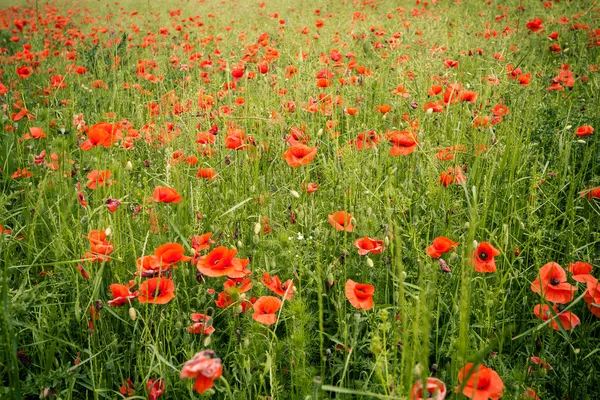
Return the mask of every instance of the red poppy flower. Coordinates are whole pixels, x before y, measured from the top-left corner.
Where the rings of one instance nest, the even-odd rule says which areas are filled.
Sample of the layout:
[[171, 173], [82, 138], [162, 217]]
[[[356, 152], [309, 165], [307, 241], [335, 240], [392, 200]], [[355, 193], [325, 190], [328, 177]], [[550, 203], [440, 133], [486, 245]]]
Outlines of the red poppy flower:
[[367, 284], [363, 284], [357, 283], [351, 280], [348, 280], [345, 285], [345, 291], [346, 297], [353, 307], [359, 309], [370, 310], [373, 306], [374, 286]]
[[381, 253], [384, 249], [383, 240], [372, 239], [367, 236], [363, 238], [358, 239], [354, 242], [354, 246], [358, 249], [358, 255], [365, 255], [370, 253], [377, 254]]
[[42, 128], [36, 127], [32, 127], [30, 128], [29, 129], [29, 134], [24, 135], [23, 139], [27, 139], [31, 138], [36, 139], [47, 138], [47, 136], [44, 132]]
[[173, 281], [164, 277], [154, 277], [156, 278], [151, 278], [145, 281], [140, 284], [138, 302], [143, 303], [166, 304], [172, 300], [175, 296], [174, 293], [175, 287]]
[[428, 377], [426, 381], [426, 385], [424, 389], [423, 385], [423, 381], [421, 380], [416, 381], [411, 390], [410, 400], [423, 400], [427, 399], [436, 400], [444, 400], [447, 394], [447, 390], [444, 382], [436, 378]]
[[386, 104], [384, 104], [376, 108], [376, 112], [377, 111], [385, 115], [385, 114], [389, 113], [392, 109], [392, 107]]
[[577, 128], [575, 135], [579, 137], [589, 136], [590, 135], [594, 132], [594, 128], [592, 126], [588, 125], [584, 125]]
[[592, 280], [587, 280], [587, 287], [586, 292], [583, 299], [587, 302], [588, 308], [595, 316], [600, 318], [600, 285], [597, 279]]
[[110, 290], [114, 299], [107, 302], [109, 306], [121, 306], [134, 299], [138, 296], [138, 292], [130, 292], [130, 287], [125, 285], [119, 284], [110, 284]]
[[248, 291], [253, 287], [252, 282], [250, 278], [230, 278], [225, 281], [223, 285], [224, 289], [227, 293], [244, 293]]
[[549, 262], [540, 269], [538, 275], [531, 286], [532, 291], [541, 295], [548, 301], [560, 304], [565, 304], [573, 300], [574, 292], [578, 289], [567, 282], [567, 278], [565, 270], [558, 264], [554, 262]]
[[209, 232], [202, 235], [196, 235], [192, 237], [191, 241], [191, 245], [194, 250], [198, 252], [199, 251], [206, 250], [210, 248], [210, 245], [215, 243], [214, 241], [210, 239], [213, 233]]
[[223, 246], [215, 248], [209, 253], [199, 258], [197, 262], [197, 268], [200, 273], [210, 277], [214, 277], [227, 276], [231, 278], [241, 278], [249, 274], [249, 270], [245, 268], [249, 263], [249, 259], [242, 259], [234, 258], [238, 251], [235, 249], [228, 249]]
[[[559, 323], [557, 322], [557, 318], [563, 329], [570, 330], [580, 324], [580, 319], [574, 314], [570, 312], [560, 312], [557, 305], [553, 306], [554, 313], [550, 312], [550, 307], [546, 304], [539, 304], [534, 307], [534, 313], [540, 320], [546, 321], [552, 319], [551, 327], [555, 330], [560, 330]], [[553, 316], [555, 312], [558, 316]]]
[[177, 243], [168, 243], [159, 247], [155, 250], [154, 254], [161, 262], [163, 266], [169, 266], [175, 264], [179, 262], [187, 262], [191, 260], [191, 257], [185, 256], [184, 255], [185, 250], [183, 246]]
[[348, 232], [352, 232], [354, 230], [356, 223], [353, 216], [345, 211], [339, 211], [332, 214], [328, 215], [329, 223], [337, 230], [344, 230]]
[[265, 325], [271, 325], [275, 323], [277, 319], [277, 315], [276, 312], [281, 308], [282, 302], [279, 298], [271, 296], [262, 296], [253, 304], [254, 314], [251, 316], [254, 320]]
[[553, 370], [553, 367], [545, 361], [541, 359], [537, 356], [534, 356], [530, 357], [530, 359], [534, 364], [539, 365], [544, 368], [548, 370]]
[[542, 27], [543, 21], [540, 19], [534, 19], [530, 21], [529, 20], [526, 24], [526, 27], [533, 32], [536, 32], [543, 28]]
[[319, 185], [315, 183], [308, 183], [306, 184], [302, 184], [302, 189], [306, 191], [309, 194], [316, 192], [318, 189]]
[[196, 177], [200, 177], [204, 179], [213, 180], [215, 180], [217, 175], [216, 171], [213, 170], [215, 169], [209, 168], [199, 168]]
[[31, 69], [27, 66], [16, 67], [16, 71], [20, 79], [25, 79], [29, 77], [32, 73]]
[[426, 248], [427, 253], [430, 257], [435, 258], [439, 258], [443, 254], [457, 247], [459, 244], [458, 242], [454, 242], [450, 239], [446, 237], [440, 236], [442, 237], [436, 237], [433, 241], [432, 245]]
[[482, 365], [474, 366], [474, 363], [468, 363], [459, 371], [458, 380], [459, 378], [460, 385], [457, 391], [461, 389], [464, 395], [474, 400], [485, 400], [489, 399], [496, 400], [501, 398], [504, 387], [503, 382], [498, 374], [493, 370]]
[[350, 141], [349, 143], [355, 147], [359, 150], [369, 149], [375, 146], [379, 142], [380, 136], [373, 130], [362, 132], [358, 134], [356, 139]]
[[147, 387], [147, 391], [148, 389], [150, 391], [149, 395], [148, 400], [156, 400], [163, 394], [164, 394], [165, 389], [165, 385], [164, 380], [160, 379], [155, 379], [153, 378], [148, 380]]
[[584, 262], [579, 261], [571, 264], [570, 263], [566, 270], [571, 273], [574, 280], [578, 282], [587, 282], [590, 280], [594, 281], [596, 279], [590, 274], [593, 268], [591, 264]]
[[194, 324], [188, 327], [188, 332], [192, 334], [202, 334], [208, 336], [215, 332], [215, 328], [212, 326], [211, 317], [207, 315], [196, 313], [192, 313], [190, 317], [194, 323]]
[[527, 388], [523, 395], [524, 399], [529, 399], [540, 400], [540, 399], [536, 392], [533, 388]]
[[213, 381], [222, 375], [222, 361], [217, 357], [215, 352], [211, 350], [204, 350], [195, 354], [192, 359], [186, 362], [183, 366], [180, 375], [181, 379], [189, 378], [192, 379], [196, 379], [193, 387], [198, 393], [202, 393], [214, 386]]
[[87, 133], [88, 139], [81, 144], [82, 150], [89, 150], [96, 146], [102, 146], [108, 148], [123, 137], [121, 130], [119, 130], [117, 126], [106, 122], [102, 122], [94, 125], [89, 128]]
[[131, 396], [135, 395], [134, 384], [129, 377], [120, 388], [119, 390], [122, 395], [125, 396]]
[[494, 257], [500, 255], [500, 252], [496, 249], [490, 244], [486, 242], [482, 242], [474, 251], [472, 259], [473, 264], [475, 268], [476, 272], [488, 273], [491, 272], [496, 272], [496, 266]]
[[179, 203], [182, 199], [182, 198], [175, 189], [168, 187], [157, 186], [153, 192], [153, 199], [155, 202], [172, 203]]
[[301, 143], [297, 143], [286, 150], [282, 157], [285, 159], [289, 166], [296, 168], [302, 166], [308, 165], [315, 157], [317, 152], [317, 147], [309, 147]]
[[580, 192], [580, 196], [589, 200], [596, 198], [596, 199], [600, 199], [600, 187], [595, 187], [597, 188], [592, 188], [586, 189]]
[[389, 153], [389, 154], [393, 156], [409, 155], [418, 147], [418, 142], [415, 134], [409, 131], [391, 131], [386, 134], [387, 140], [393, 144], [392, 148]]
[[99, 170], [94, 170], [87, 174], [88, 180], [86, 186], [90, 189], [94, 190], [100, 187], [105, 186], [109, 186], [116, 182], [110, 179], [112, 175], [112, 171], [106, 170], [101, 171]]
[[164, 269], [160, 259], [154, 255], [150, 255], [148, 256], [143, 256], [137, 259], [136, 263], [138, 272], [138, 274], [144, 277], [152, 277], [161, 273], [161, 272], [169, 269], [170, 265], [168, 265]]
[[279, 277], [275, 276], [271, 277], [266, 271], [260, 281], [270, 290], [280, 296], [285, 297], [285, 299], [290, 300], [293, 298], [294, 292], [294, 285], [291, 279], [282, 284]]

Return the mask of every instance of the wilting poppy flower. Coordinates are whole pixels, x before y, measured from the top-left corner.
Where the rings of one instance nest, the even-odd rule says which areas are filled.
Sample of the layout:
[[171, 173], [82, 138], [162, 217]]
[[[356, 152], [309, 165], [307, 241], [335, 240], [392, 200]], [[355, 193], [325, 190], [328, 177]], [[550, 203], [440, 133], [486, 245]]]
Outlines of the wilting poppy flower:
[[108, 148], [123, 137], [121, 130], [119, 130], [117, 126], [110, 123], [102, 122], [94, 125], [89, 128], [87, 133], [88, 139], [81, 144], [82, 150], [89, 150], [96, 146], [102, 146]]
[[567, 278], [565, 270], [558, 264], [554, 262], [549, 262], [540, 269], [538, 275], [531, 286], [532, 291], [541, 295], [548, 301], [560, 304], [565, 304], [573, 300], [574, 292], [578, 289], [567, 282]]
[[194, 250], [198, 252], [199, 251], [206, 250], [210, 248], [210, 245], [215, 243], [214, 241], [210, 239], [213, 233], [209, 232], [202, 235], [196, 235], [192, 237], [191, 241], [191, 245]]
[[[539, 304], [534, 307], [534, 313], [540, 320], [546, 321], [552, 318], [552, 328], [557, 331], [561, 329], [560, 328], [557, 318], [562, 328], [566, 330], [570, 330], [580, 324], [580, 319], [574, 314], [570, 312], [560, 312], [557, 304], [553, 307], [554, 313], [552, 312], [547, 304]], [[558, 316], [554, 316], [555, 313]]]
[[172, 300], [175, 296], [174, 293], [175, 287], [173, 281], [164, 277], [154, 277], [140, 283], [138, 302], [143, 303], [166, 304]]
[[587, 282], [590, 280], [595, 280], [595, 278], [590, 274], [593, 268], [593, 267], [590, 263], [580, 261], [575, 263], [569, 264], [566, 270], [571, 273], [574, 280], [578, 282]]
[[363, 238], [357, 239], [354, 243], [354, 245], [358, 250], [359, 255], [365, 255], [370, 253], [377, 254], [381, 253], [384, 249], [383, 240], [372, 239], [367, 236]]
[[163, 271], [169, 270], [170, 265], [167, 265], [164, 269], [160, 259], [154, 255], [150, 255], [148, 256], [143, 256], [137, 259], [136, 263], [138, 272], [138, 274], [144, 277], [152, 277], [159, 274]]
[[200, 273], [210, 277], [214, 277], [227, 276], [231, 278], [242, 278], [251, 272], [245, 268], [249, 263], [249, 258], [242, 259], [234, 258], [238, 251], [235, 249], [228, 249], [223, 246], [221, 246], [214, 249], [206, 255], [199, 257], [197, 263], [197, 268]]
[[372, 148], [379, 142], [380, 136], [373, 130], [362, 132], [358, 134], [356, 139], [350, 141], [349, 143], [355, 147], [359, 150], [362, 150]]
[[179, 262], [188, 262], [192, 258], [184, 255], [185, 250], [183, 246], [177, 243], [168, 243], [159, 247], [155, 250], [154, 255], [162, 262], [162, 266], [169, 266], [175, 264]]
[[478, 247], [478, 248], [474, 250], [472, 260], [476, 272], [488, 273], [489, 272], [496, 272], [496, 266], [494, 257], [500, 255], [500, 252], [496, 249], [490, 244], [486, 242], [482, 242]]
[[165, 389], [165, 385], [164, 380], [160, 379], [155, 379], [153, 378], [148, 381], [147, 385], [147, 389], [150, 391], [149, 395], [148, 400], [156, 400], [163, 394], [164, 394]]
[[121, 306], [125, 304], [129, 301], [134, 299], [138, 296], [138, 292], [130, 292], [130, 287], [125, 285], [119, 284], [110, 284], [110, 290], [113, 297], [113, 300], [107, 302], [109, 306]]
[[211, 318], [210, 316], [198, 313], [192, 313], [190, 317], [194, 323], [194, 324], [188, 327], [188, 332], [192, 334], [202, 334], [208, 336], [212, 334], [216, 330], [212, 325]]
[[155, 202], [172, 203], [179, 203], [182, 199], [175, 189], [168, 187], [157, 186], [153, 192], [153, 199]]
[[86, 185], [89, 189], [95, 190], [99, 187], [105, 186], [109, 186], [115, 182], [110, 179], [112, 175], [112, 172], [108, 170], [101, 171], [99, 170], [94, 170], [87, 174], [88, 181]]
[[354, 230], [356, 223], [353, 216], [345, 211], [339, 211], [332, 214], [331, 213], [328, 217], [330, 224], [337, 230], [344, 230], [348, 232], [352, 232]]
[[536, 391], [532, 388], [527, 388], [523, 395], [524, 399], [529, 399], [540, 400], [540, 399], [537, 395]]
[[282, 302], [279, 298], [271, 296], [261, 296], [253, 305], [254, 312], [252, 318], [256, 321], [265, 325], [271, 325], [275, 323], [277, 319], [276, 312], [281, 308]]
[[435, 258], [439, 258], [443, 254], [457, 247], [459, 244], [458, 242], [454, 242], [450, 239], [446, 237], [440, 236], [442, 237], [436, 237], [433, 241], [432, 245], [426, 248], [427, 253], [430, 257]]
[[279, 277], [275, 276], [271, 277], [266, 271], [260, 281], [270, 290], [280, 296], [284, 297], [288, 300], [292, 299], [294, 294], [294, 285], [291, 279], [282, 284]]
[[367, 284], [363, 284], [357, 283], [351, 280], [348, 280], [345, 285], [345, 291], [346, 297], [353, 307], [359, 309], [370, 310], [373, 306], [374, 286]]
[[129, 377], [120, 388], [119, 390], [122, 395], [125, 396], [131, 396], [135, 395], [134, 384]]
[[421, 380], [416, 381], [411, 390], [410, 400], [423, 400], [427, 399], [438, 400], [444, 400], [446, 396], [447, 392], [444, 382], [436, 378], [428, 377], [426, 381], [426, 385], [424, 389], [423, 385], [423, 381]]
[[298, 144], [293, 145], [286, 150], [282, 157], [285, 159], [289, 166], [296, 168], [302, 166], [308, 165], [315, 157], [317, 152], [317, 147], [309, 147], [301, 143], [296, 143]]
[[106, 205], [109, 210], [109, 211], [114, 213], [116, 211], [117, 207], [121, 205], [121, 201], [114, 199], [108, 198], [110, 199], [106, 199]]
[[[467, 363], [459, 372], [458, 378], [460, 383], [458, 390], [457, 391], [462, 389], [462, 393], [466, 396], [474, 400], [486, 400], [490, 399], [495, 400], [501, 398], [504, 387], [504, 385], [499, 375], [493, 370], [482, 365], [474, 366], [474, 363]], [[469, 378], [464, 382], [467, 377]]]
[[541, 359], [537, 356], [532, 356], [531, 358], [530, 356], [531, 363], [532, 362], [537, 365], [541, 365], [539, 366], [548, 370], [553, 370], [553, 367], [545, 361]]
[[24, 135], [22, 139], [26, 140], [31, 138], [36, 139], [47, 138], [47, 136], [44, 132], [42, 128], [36, 127], [31, 127], [28, 134]]
[[594, 132], [594, 128], [592, 126], [588, 125], [584, 125], [577, 128], [575, 135], [579, 137], [589, 136], [590, 135]]
[[199, 168], [196, 177], [200, 177], [204, 179], [213, 180], [217, 179], [216, 178], [217, 173], [211, 168]]
[[213, 380], [222, 376], [222, 361], [217, 357], [215, 352], [211, 350], [204, 350], [195, 354], [195, 355], [183, 365], [180, 375], [181, 379], [187, 378], [196, 379], [193, 387], [198, 393], [202, 393], [214, 386]]
[[587, 302], [588, 308], [595, 316], [600, 318], [600, 283], [596, 279], [592, 280], [587, 280], [587, 287], [586, 292], [583, 299]]

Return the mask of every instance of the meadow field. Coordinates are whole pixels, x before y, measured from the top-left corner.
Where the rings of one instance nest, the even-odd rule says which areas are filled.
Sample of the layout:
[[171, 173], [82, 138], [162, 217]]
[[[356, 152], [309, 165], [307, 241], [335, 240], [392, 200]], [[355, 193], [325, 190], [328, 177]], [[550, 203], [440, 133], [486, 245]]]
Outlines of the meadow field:
[[0, 266], [0, 399], [437, 399], [600, 399], [600, 2], [591, 0], [401, 0], [355, 0], [25, 1], [0, 1]]

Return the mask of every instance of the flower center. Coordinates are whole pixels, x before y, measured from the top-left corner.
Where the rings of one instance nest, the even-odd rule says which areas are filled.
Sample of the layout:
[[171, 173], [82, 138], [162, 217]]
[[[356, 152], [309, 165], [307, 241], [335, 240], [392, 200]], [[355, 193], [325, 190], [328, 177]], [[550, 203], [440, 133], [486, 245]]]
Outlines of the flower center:
[[482, 261], [486, 261], [488, 258], [488, 254], [485, 252], [481, 252], [479, 253], [479, 257]]
[[550, 284], [551, 285], [556, 286], [560, 284], [560, 281], [556, 278], [552, 278], [552, 280], [551, 278], [549, 282]]

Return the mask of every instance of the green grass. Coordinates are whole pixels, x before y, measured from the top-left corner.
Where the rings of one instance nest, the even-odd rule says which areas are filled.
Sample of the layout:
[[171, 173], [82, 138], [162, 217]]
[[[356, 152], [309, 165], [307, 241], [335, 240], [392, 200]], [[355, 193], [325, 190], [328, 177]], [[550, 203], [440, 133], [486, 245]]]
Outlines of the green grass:
[[[6, 87], [0, 143], [0, 224], [13, 233], [1, 236], [0, 398], [36, 399], [46, 389], [62, 399], [119, 399], [119, 388], [129, 377], [135, 384], [135, 398], [148, 398], [147, 380], [164, 379], [166, 399], [201, 397], [179, 375], [183, 364], [199, 351], [212, 348], [223, 362], [223, 377], [214, 381], [214, 398], [409, 398], [414, 381], [434, 375], [446, 383], [449, 398], [457, 398], [458, 372], [468, 362], [482, 363], [498, 372], [505, 385], [504, 398], [520, 398], [528, 386], [542, 399], [598, 399], [600, 320], [586, 308], [583, 283], [568, 306], [582, 321], [574, 330], [553, 330], [533, 314], [534, 305], [546, 302], [529, 288], [542, 266], [553, 260], [564, 267], [578, 260], [600, 266], [600, 202], [579, 196], [584, 188], [600, 186], [599, 46], [588, 46], [600, 18], [599, 5], [593, 2], [557, 2], [547, 9], [541, 2], [500, 2], [442, 1], [413, 16], [414, 2], [267, 2], [263, 9], [258, 2], [200, 2], [57, 2], [52, 12], [46, 4], [29, 2], [0, 12], [1, 81]], [[238, 302], [223, 310], [214, 305], [225, 278], [207, 278], [200, 284], [190, 262], [173, 269], [176, 297], [164, 306], [133, 301], [124, 307], [108, 307], [110, 284], [144, 280], [134, 275], [137, 259], [165, 243], [180, 242], [191, 256], [190, 237], [210, 231], [217, 245], [238, 249], [238, 257], [249, 258], [253, 287], [246, 298], [274, 295], [259, 281], [265, 271], [295, 283], [294, 299], [284, 301], [276, 325], [264, 326], [251, 319], [252, 309], [240, 315]], [[132, 149], [96, 147], [83, 152], [72, 117], [81, 112], [88, 126], [127, 119], [142, 135]], [[279, 55], [266, 74], [238, 81], [234, 90], [223, 89], [234, 81], [230, 72], [264, 31]], [[347, 144], [363, 131], [411, 130], [408, 120], [419, 122], [413, 129], [420, 144], [410, 156], [392, 157], [385, 137], [374, 148], [359, 150]], [[476, 102], [451, 104], [440, 113], [428, 113], [422, 105], [442, 98], [427, 96], [437, 77], [479, 93]], [[308, 166], [290, 168], [282, 158], [290, 128], [303, 124], [318, 152]], [[110, 263], [81, 262], [89, 248], [88, 232], [110, 228], [114, 249]], [[470, 261], [476, 242], [489, 242], [500, 251], [495, 274], [476, 273]], [[353, 309], [343, 288], [348, 279], [375, 286], [374, 307], [368, 311]], [[424, 250], [439, 235], [461, 243], [443, 257], [453, 272], [445, 274]], [[28, 42], [36, 54], [43, 50], [48, 39], [49, 57], [40, 57], [31, 77], [20, 80], [15, 68], [29, 64], [16, 56]], [[225, 148], [226, 125], [234, 123], [258, 144], [238, 151]], [[208, 338], [187, 333], [191, 313], [211, 314], [216, 331]], [[219, 127], [212, 158], [201, 155], [195, 134], [215, 124]], [[386, 241], [383, 253], [360, 257], [353, 242], [364, 235]], [[171, 121], [180, 133], [167, 143], [145, 141], [144, 124], [156, 124], [156, 136]], [[92, 190], [85, 189], [87, 172], [110, 169], [117, 184]], [[355, 232], [336, 231], [327, 216], [340, 209], [351, 213], [357, 222]], [[155, 186], [173, 186], [184, 199], [178, 204], [154, 203], [151, 198]], [[499, 124], [473, 128], [475, 115], [491, 116], [495, 104], [507, 105], [509, 112]], [[138, 60], [155, 60], [161, 80], [155, 84], [135, 75]], [[576, 78], [572, 89], [546, 91], [565, 63]], [[442, 170], [463, 165], [466, 183], [444, 187], [438, 182]], [[321, 93], [339, 104], [313, 114], [303, 109]], [[42, 150], [60, 155], [57, 171], [33, 163]], [[508, 77], [507, 63], [533, 75], [527, 87]], [[466, 149], [449, 162], [436, 158], [439, 149], [460, 144]], [[336, 72], [331, 87], [317, 88], [316, 74], [324, 67]], [[200, 158], [197, 166], [171, 162], [177, 149]], [[335, 48], [342, 54], [342, 71], [319, 60]], [[43, 94], [55, 74], [65, 75], [66, 87]], [[211, 167], [219, 174], [214, 181], [196, 178], [197, 167]], [[19, 141], [32, 127], [42, 127], [48, 138]], [[170, 93], [190, 111], [174, 114], [165, 97]], [[19, 112], [21, 102], [36, 119], [13, 122], [11, 114]], [[543, 20], [544, 32], [532, 33], [524, 25], [535, 17]], [[559, 32], [560, 54], [549, 52], [549, 33]], [[211, 111], [198, 107], [199, 93], [214, 96]], [[371, 75], [348, 69], [348, 51]], [[528, 368], [534, 355], [546, 360], [554, 369]], [[573, 132], [584, 124], [597, 131], [580, 139]], [[89, 308], [104, 303], [91, 331]], [[254, 71], [266, 48], [259, 46], [257, 59], [246, 64], [246, 72]], [[77, 202], [77, 182], [81, 182], [89, 208]], [[32, 178], [10, 178], [20, 167], [34, 172]], [[107, 197], [123, 202], [113, 214], [105, 205]], [[411, 93], [408, 99], [390, 93], [400, 84]], [[87, 67], [87, 74], [66, 73], [70, 64]], [[31, 20], [22, 31], [11, 32], [17, 19]], [[318, 183], [317, 192], [307, 195], [301, 184]], [[190, 71], [170, 66], [174, 54]], [[148, 32], [154, 32], [155, 44], [141, 46]], [[384, 103], [393, 107], [385, 117], [375, 109]], [[156, 101], [162, 113], [152, 117], [148, 106]], [[340, 85], [340, 78], [358, 77], [355, 85]], [[459, 60], [458, 68], [445, 68], [444, 59]], [[213, 67], [198, 69], [198, 61], [212, 59]], [[85, 281], [76, 267], [81, 263], [91, 276]], [[63, 27], [55, 27], [58, 15], [70, 17]], [[288, 65], [297, 67], [295, 76], [285, 79]], [[497, 87], [485, 82], [490, 74], [499, 78]], [[214, 112], [225, 106], [235, 109], [231, 115]], [[37, 11], [39, 31], [29, 31]], [[91, 88], [97, 79], [106, 83], [107, 89]], [[285, 102], [295, 101], [295, 112], [286, 112]], [[401, 32], [394, 49], [386, 40]], [[203, 27], [187, 19], [200, 14]], [[358, 108], [358, 115], [346, 115], [344, 108]], [[353, 21], [353, 13], [361, 11], [367, 18]], [[186, 41], [195, 47], [190, 53], [180, 46]], [[485, 38], [486, 26], [498, 36]], [[197, 62], [187, 60], [195, 52], [201, 53]], [[182, 15], [170, 18], [169, 11], [178, 9]], [[74, 41], [71, 48], [57, 32]], [[317, 19], [325, 20], [322, 29], [314, 27]], [[443, 52], [432, 52], [433, 46], [448, 48]], [[483, 55], [467, 55], [481, 47]], [[263, 232], [265, 216], [271, 232]]]

